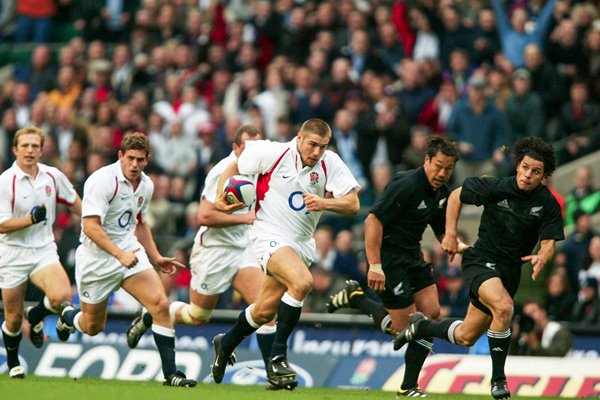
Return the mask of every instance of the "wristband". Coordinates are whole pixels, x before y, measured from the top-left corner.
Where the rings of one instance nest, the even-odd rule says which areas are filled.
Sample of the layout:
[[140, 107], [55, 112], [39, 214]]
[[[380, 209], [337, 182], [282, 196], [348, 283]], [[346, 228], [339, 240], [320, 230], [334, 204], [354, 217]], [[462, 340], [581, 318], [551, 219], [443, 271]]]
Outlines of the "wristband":
[[372, 263], [374, 264], [369, 264], [369, 271], [371, 271], [379, 274], [384, 275], [384, 272], [383, 272], [381, 263]]

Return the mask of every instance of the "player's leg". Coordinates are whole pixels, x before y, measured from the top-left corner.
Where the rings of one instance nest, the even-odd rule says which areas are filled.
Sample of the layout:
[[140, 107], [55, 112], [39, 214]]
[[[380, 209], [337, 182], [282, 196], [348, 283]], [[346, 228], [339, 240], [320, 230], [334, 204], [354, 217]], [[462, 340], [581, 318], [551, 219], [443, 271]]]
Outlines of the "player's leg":
[[2, 288], [2, 295], [4, 310], [4, 321], [1, 328], [4, 342], [4, 346], [6, 350], [7, 364], [9, 371], [9, 376], [12, 378], [22, 379], [25, 375], [25, 371], [20, 365], [18, 353], [20, 342], [22, 338], [22, 329], [21, 329], [23, 314], [23, 306], [27, 282], [24, 282], [17, 286], [12, 288]]
[[157, 272], [151, 268], [147, 268], [124, 279], [121, 287], [139, 301], [148, 311], [152, 317], [153, 323], [151, 328], [161, 358], [163, 373], [165, 378], [164, 385], [173, 386], [180, 386], [191, 387], [196, 385], [195, 381], [186, 378], [184, 374], [176, 370], [175, 355], [175, 330], [169, 314], [169, 303]]
[[26, 308], [25, 315], [31, 326], [30, 338], [35, 347], [41, 347], [44, 339], [43, 334], [43, 329], [44, 325], [43, 321], [46, 316], [59, 313], [62, 304], [71, 300], [71, 286], [67, 275], [62, 265], [58, 262], [54, 262], [34, 271], [30, 277], [32, 283], [41, 289], [45, 295], [44, 300], [34, 306]]
[[[408, 344], [405, 354], [405, 364], [404, 377], [398, 395], [401, 396], [414, 397], [425, 396], [418, 386], [418, 378], [424, 362], [432, 348], [433, 344], [433, 337], [424, 337], [424, 338], [413, 341]], [[431, 320], [438, 320], [440, 309], [436, 285], [432, 284], [416, 292], [412, 296], [414, 303], [405, 308], [394, 310], [388, 309], [394, 324], [394, 329], [399, 332], [403, 330], [408, 323], [411, 314], [418, 310], [422, 312]]]
[[[257, 330], [262, 324], [272, 320], [277, 312], [277, 306], [287, 288], [272, 277], [265, 275], [262, 280], [257, 298], [256, 303], [252, 304], [242, 311], [233, 327], [226, 333], [217, 335], [213, 340], [213, 344], [215, 352], [215, 359], [212, 366], [212, 373], [214, 381], [219, 384], [222, 381], [227, 364], [233, 364], [235, 361], [234, 349], [248, 336]], [[259, 302], [261, 312], [253, 315], [253, 310]]]
[[480, 286], [478, 292], [481, 303], [491, 311], [493, 319], [487, 333], [491, 359], [492, 359], [492, 396], [497, 399], [511, 397], [506, 384], [505, 365], [511, 339], [511, 334], [510, 325], [512, 320], [514, 304], [512, 298], [505, 288], [500, 278], [493, 278], [483, 282]]
[[[249, 304], [255, 303], [264, 274], [258, 265], [254, 266], [243, 267], [239, 269], [232, 282], [233, 288], [240, 293], [244, 300]], [[265, 369], [267, 369], [275, 336], [275, 321], [271, 320], [257, 329], [256, 334], [257, 341], [265, 364]]]

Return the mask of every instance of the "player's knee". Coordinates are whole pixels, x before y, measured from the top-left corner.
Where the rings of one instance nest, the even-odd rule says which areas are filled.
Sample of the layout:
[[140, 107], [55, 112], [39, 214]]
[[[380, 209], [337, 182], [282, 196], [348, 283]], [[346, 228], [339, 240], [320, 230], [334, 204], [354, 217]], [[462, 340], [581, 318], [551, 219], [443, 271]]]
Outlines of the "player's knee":
[[98, 334], [104, 330], [104, 323], [100, 322], [88, 322], [84, 329], [86, 334], [90, 336], [94, 336]]
[[5, 325], [7, 330], [12, 333], [16, 333], [17, 332], [21, 329], [23, 317], [23, 313], [13, 313], [11, 314], [6, 314], [5, 317]]
[[191, 325], [203, 325], [207, 323], [211, 319], [212, 315], [212, 309], [205, 309], [196, 305], [192, 303], [183, 307], [181, 311], [181, 315], [184, 322]]
[[495, 304], [492, 310], [493, 318], [501, 321], [508, 322], [512, 319], [514, 304], [511, 298], [507, 296], [507, 298], [501, 300]]
[[275, 318], [276, 312], [277, 311], [266, 309], [257, 309], [255, 308], [252, 313], [252, 317], [255, 323], [259, 325], [263, 325], [269, 322]]
[[72, 297], [70, 289], [60, 290], [47, 295], [48, 300], [51, 307], [56, 310], [59, 310], [61, 306], [64, 302], [70, 301]]
[[146, 304], [144, 305], [148, 310], [153, 317], [158, 314], [162, 313], [166, 311], [168, 312], [169, 310], [170, 304], [166, 296], [160, 296], [154, 300], [151, 304]]
[[306, 276], [301, 279], [299, 279], [292, 284], [291, 287], [288, 287], [288, 292], [295, 294], [303, 299], [307, 296], [312, 288], [313, 281], [312, 277], [309, 273], [308, 276]]

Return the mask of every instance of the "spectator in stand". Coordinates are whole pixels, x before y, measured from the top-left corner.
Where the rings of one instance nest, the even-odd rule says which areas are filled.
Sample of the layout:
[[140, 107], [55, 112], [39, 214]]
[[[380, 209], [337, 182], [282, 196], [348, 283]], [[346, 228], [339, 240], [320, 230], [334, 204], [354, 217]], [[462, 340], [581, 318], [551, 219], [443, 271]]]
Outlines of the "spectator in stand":
[[18, 128], [22, 128], [30, 124], [30, 115], [29, 92], [29, 85], [26, 83], [18, 83], [15, 84], [11, 98], [12, 102], [12, 108], [15, 110]]
[[355, 115], [346, 109], [342, 108], [336, 112], [334, 122], [332, 129], [333, 136], [330, 147], [332, 146], [348, 167], [361, 186], [361, 190], [365, 190], [368, 186], [368, 182], [366, 176], [363, 166], [359, 157], [357, 148], [358, 144], [358, 133], [354, 128], [354, 123]]
[[381, 43], [378, 47], [382, 59], [388, 71], [390, 71], [395, 77], [401, 62], [404, 57], [404, 50], [399, 40], [397, 31], [391, 22], [387, 22], [377, 26], [378, 36]]
[[565, 225], [568, 226], [573, 224], [576, 220], [575, 214], [579, 212], [583, 212], [590, 215], [600, 211], [600, 191], [593, 187], [592, 171], [589, 165], [582, 165], [575, 170], [574, 183], [575, 187], [573, 189], [566, 197], [566, 206]]
[[571, 314], [577, 297], [570, 287], [568, 277], [564, 270], [558, 269], [551, 273], [547, 281], [545, 301], [548, 316], [551, 320], [558, 321], [567, 321], [571, 320]]
[[410, 59], [405, 59], [402, 63], [400, 73], [403, 86], [397, 94], [400, 101], [400, 106], [406, 115], [407, 121], [411, 125], [415, 123], [419, 114], [423, 109], [429, 100], [435, 96], [435, 89], [426, 86], [418, 64]]
[[195, 143], [183, 134], [183, 123], [179, 120], [175, 120], [170, 125], [167, 130], [169, 134], [167, 138], [161, 141], [153, 150], [155, 156], [155, 160], [160, 167], [169, 174], [192, 177], [197, 169], [198, 165], [198, 155]]
[[312, 118], [319, 118], [329, 122], [332, 118], [333, 114], [333, 110], [327, 96], [315, 85], [316, 79], [313, 72], [308, 68], [303, 66], [296, 69], [294, 77], [295, 88], [291, 94], [290, 99], [290, 109], [292, 121], [295, 125]]
[[506, 101], [505, 116], [508, 122], [510, 131], [510, 141], [513, 142], [527, 136], [543, 136], [545, 127], [545, 121], [543, 105], [540, 96], [536, 93], [531, 91], [531, 75], [529, 71], [525, 69], [519, 69], [512, 74], [512, 86], [513, 90]]
[[365, 30], [357, 30], [351, 33], [350, 45], [345, 55], [350, 60], [352, 68], [352, 73], [356, 80], [360, 80], [360, 79], [366, 71], [373, 71], [376, 75], [384, 74], [392, 76], [395, 76], [394, 72], [384, 62], [378, 55], [374, 53], [371, 47], [371, 41], [369, 37], [369, 33]]
[[415, 169], [421, 166], [427, 150], [427, 141], [432, 132], [430, 128], [424, 125], [416, 125], [411, 128], [410, 134], [411, 138], [410, 145], [405, 148], [402, 155], [402, 168], [408, 170]]
[[57, 88], [51, 91], [48, 95], [48, 101], [57, 108], [67, 110], [71, 109], [81, 92], [81, 85], [76, 81], [75, 70], [69, 66], [65, 66], [60, 68], [57, 79]]
[[598, 280], [591, 278], [587, 278], [583, 283], [578, 295], [577, 301], [574, 306], [573, 309], [571, 321], [576, 323], [597, 324], [600, 320], [600, 299], [598, 293]]
[[[429, 100], [424, 107], [417, 118], [417, 123], [425, 125], [429, 127], [433, 133], [440, 134], [445, 134], [448, 121], [457, 102], [459, 97], [459, 94], [453, 80], [447, 79], [443, 79], [439, 86], [439, 90], [436, 96]], [[415, 167], [420, 164], [420, 160], [419, 162]]]
[[474, 44], [473, 42], [475, 56], [474, 61], [477, 66], [483, 63], [490, 64], [494, 64], [494, 57], [500, 50], [501, 45], [500, 42], [499, 34], [496, 27], [496, 18], [492, 8], [482, 8], [478, 13], [478, 22], [474, 29]]
[[469, 81], [468, 98], [461, 100], [454, 109], [447, 126], [448, 135], [457, 140], [462, 162], [456, 164], [454, 175], [456, 182], [462, 182], [466, 177], [488, 175], [495, 176], [500, 166], [505, 162], [505, 155], [500, 149], [508, 143], [508, 126], [503, 116], [493, 103], [487, 100], [484, 93], [487, 83], [484, 78], [475, 74]]
[[466, 27], [462, 22], [462, 17], [459, 9], [453, 5], [449, 5], [440, 10], [443, 25], [441, 33], [439, 34], [440, 40], [440, 60], [444, 69], [450, 68], [450, 55], [453, 50], [460, 48], [465, 50], [471, 59], [473, 54], [474, 32], [471, 28]]
[[529, 33], [526, 29], [528, 18], [527, 11], [523, 8], [515, 8], [509, 18], [504, 2], [503, 4], [502, 0], [492, 0], [492, 4], [495, 12], [499, 31], [502, 48], [506, 58], [510, 61], [515, 68], [520, 68], [524, 66], [523, 52], [526, 46], [531, 43], [535, 44], [542, 47], [546, 38], [550, 27], [553, 20], [552, 15], [556, 0], [548, 0], [536, 20], [535, 27]]
[[472, 72], [471, 65], [468, 52], [461, 48], [453, 50], [450, 54], [450, 69], [443, 72], [444, 79], [448, 79], [452, 81], [458, 91], [461, 95], [466, 93], [468, 80]]
[[428, 59], [439, 59], [439, 37], [433, 27], [428, 15], [418, 8], [413, 8], [410, 12], [411, 20], [416, 32], [416, 39], [414, 44], [413, 57], [414, 61], [419, 62]]
[[572, 19], [566, 18], [561, 20], [550, 36], [550, 43], [547, 51], [548, 59], [552, 64], [556, 65], [558, 73], [565, 82], [571, 82], [576, 76], [580, 76], [584, 70], [583, 65], [584, 60], [582, 42], [579, 38], [579, 32], [576, 24]]
[[[352, 231], [347, 229], [345, 229], [338, 232], [335, 238], [334, 247], [335, 245], [335, 258], [333, 264], [333, 271], [337, 274], [341, 276], [344, 280], [348, 279], [355, 280], [362, 284], [366, 284], [366, 271], [362, 271], [359, 266], [358, 260], [353, 248], [354, 237]], [[341, 287], [336, 290], [340, 291]]]
[[35, 100], [40, 92], [47, 92], [53, 89], [56, 85], [56, 71], [51, 62], [51, 53], [48, 45], [37, 45], [34, 49], [31, 55], [30, 63], [15, 67], [14, 76], [17, 81], [30, 84], [30, 101]]
[[[444, 277], [446, 281], [446, 287], [440, 296], [440, 318], [446, 318], [451, 317], [456, 318], [460, 318], [466, 314], [470, 302], [469, 291], [468, 287], [465, 284], [460, 267], [456, 268], [448, 268], [444, 273]], [[458, 262], [459, 267], [461, 257], [455, 257], [452, 262]]]
[[579, 269], [583, 264], [592, 238], [598, 234], [592, 227], [590, 216], [584, 212], [578, 210], [572, 214], [575, 224], [573, 232], [568, 235], [565, 241], [562, 245], [555, 259], [555, 265], [565, 269], [571, 287], [575, 289], [579, 287]]
[[600, 106], [590, 101], [589, 96], [589, 91], [587, 82], [582, 80], [575, 80], [570, 87], [570, 100], [562, 106], [559, 116], [558, 137], [562, 142], [562, 147], [558, 154], [559, 163], [565, 163], [574, 160], [595, 150], [600, 147]]
[[590, 94], [592, 99], [597, 102], [600, 102], [600, 23], [597, 19], [588, 30], [585, 36], [583, 55], [583, 74], [591, 81], [591, 90]]
[[589, 246], [578, 274], [580, 286], [583, 286], [588, 278], [592, 278], [599, 282], [600, 282], [600, 235], [595, 235], [597, 236], [592, 237], [589, 243]]
[[[544, 108], [545, 114], [549, 119], [559, 114], [560, 107], [565, 97], [564, 86], [554, 66], [550, 63], [546, 61], [540, 46], [536, 44], [530, 44], [525, 47], [524, 54], [524, 61], [526, 69], [531, 73], [531, 90], [540, 95]], [[549, 141], [554, 141], [556, 135], [550, 132], [545, 135]]]
[[488, 86], [486, 91], [486, 95], [491, 102], [504, 114], [506, 107], [506, 102], [512, 91], [510, 83], [510, 74], [507, 74], [504, 69], [496, 66], [487, 70], [486, 79], [488, 82]]
[[52, 18], [56, 12], [56, 4], [54, 0], [16, 0], [17, 10], [17, 24], [15, 34], [15, 40], [18, 42], [27, 42], [46, 43], [50, 41], [52, 29]]
[[513, 325], [512, 332], [512, 339], [508, 354], [549, 357], [564, 357], [569, 354], [573, 346], [573, 340], [571, 332], [564, 326], [557, 322], [549, 320], [545, 306], [541, 300], [537, 299], [531, 299], [524, 303], [522, 309], [522, 314]]

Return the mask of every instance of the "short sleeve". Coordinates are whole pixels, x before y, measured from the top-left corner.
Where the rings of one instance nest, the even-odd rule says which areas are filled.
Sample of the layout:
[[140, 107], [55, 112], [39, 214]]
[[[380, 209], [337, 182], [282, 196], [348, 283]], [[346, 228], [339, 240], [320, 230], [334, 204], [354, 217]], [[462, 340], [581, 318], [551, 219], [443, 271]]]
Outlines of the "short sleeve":
[[285, 144], [263, 140], [254, 140], [250, 141], [246, 141], [244, 150], [238, 159], [238, 169], [241, 175], [249, 175], [262, 174], [266, 173], [271, 169], [278, 159], [289, 147]]
[[51, 172], [55, 178], [56, 183], [57, 197], [57, 202], [71, 206], [75, 201], [77, 194], [72, 184], [68, 179], [62, 172], [56, 169]]
[[549, 198], [548, 204], [545, 208], [542, 219], [542, 224], [540, 228], [540, 240], [564, 240], [564, 225], [561, 210], [559, 204], [551, 194]]
[[359, 191], [360, 186], [351, 172], [338, 155], [334, 153], [328, 153], [328, 156], [323, 160], [325, 169], [327, 170], [327, 180], [325, 188], [327, 192], [331, 192], [335, 198], [344, 196], [354, 189], [354, 190]]
[[377, 217], [382, 224], [386, 224], [396, 219], [402, 211], [407, 198], [411, 194], [406, 185], [402, 185], [402, 180], [398, 177], [394, 177], [385, 188], [382, 194], [377, 198], [370, 211], [372, 213]]
[[496, 178], [484, 177], [483, 178], [477, 177], [469, 177], [464, 180], [461, 191], [460, 199], [462, 203], [479, 206], [486, 204], [496, 186], [497, 180]]
[[108, 208], [110, 199], [113, 197], [118, 189], [118, 182], [115, 176], [111, 177], [110, 182], [106, 175], [99, 173], [93, 173], [84, 184], [84, 194], [82, 202], [82, 218], [93, 216], [99, 216], [103, 224]]
[[145, 181], [145, 194], [141, 210], [140, 211], [137, 216], [138, 223], [143, 223], [146, 221], [149, 208], [151, 200], [153, 195], [154, 189], [154, 184], [151, 179], [147, 178]]

